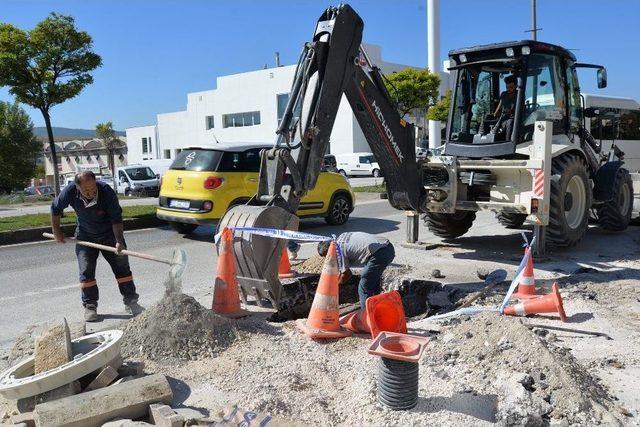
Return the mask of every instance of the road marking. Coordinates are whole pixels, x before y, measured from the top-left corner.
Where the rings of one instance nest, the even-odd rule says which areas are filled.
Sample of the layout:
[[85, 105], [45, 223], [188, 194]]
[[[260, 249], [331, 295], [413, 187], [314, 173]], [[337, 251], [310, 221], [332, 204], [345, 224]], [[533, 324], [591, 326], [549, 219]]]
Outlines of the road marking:
[[17, 295], [5, 297], [0, 297], [0, 302], [8, 301], [13, 300], [20, 298], [29, 297], [47, 293], [64, 290], [79, 288], [79, 286], [76, 282], [75, 284], [55, 287], [42, 290], [38, 291], [33, 291], [27, 292], [21, 295]]

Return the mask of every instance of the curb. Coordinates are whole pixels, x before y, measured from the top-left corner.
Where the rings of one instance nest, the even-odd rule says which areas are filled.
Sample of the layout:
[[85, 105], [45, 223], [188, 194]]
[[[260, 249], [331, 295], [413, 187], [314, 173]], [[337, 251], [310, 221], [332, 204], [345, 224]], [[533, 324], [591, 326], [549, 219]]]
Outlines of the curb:
[[[51, 226], [46, 227], [42, 227], [0, 232], [0, 246], [37, 241], [44, 241], [49, 239], [43, 237], [42, 233], [47, 232], [51, 232]], [[125, 231], [159, 226], [165, 224], [162, 220], [158, 219], [155, 215], [150, 215], [137, 218], [124, 219], [123, 222]], [[63, 232], [65, 236], [70, 237], [75, 233], [76, 224], [66, 224], [61, 226]]]

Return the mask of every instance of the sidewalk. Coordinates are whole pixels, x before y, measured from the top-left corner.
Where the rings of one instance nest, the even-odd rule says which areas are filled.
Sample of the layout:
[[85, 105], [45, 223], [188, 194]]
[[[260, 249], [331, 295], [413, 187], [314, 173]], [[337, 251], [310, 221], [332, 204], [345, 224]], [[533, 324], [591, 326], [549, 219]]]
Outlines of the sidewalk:
[[[29, 214], [48, 213], [50, 212], [50, 203], [45, 203], [43, 204], [32, 204], [0, 205], [0, 218], [25, 215]], [[134, 198], [132, 199], [121, 196], [119, 198], [121, 206], [153, 205], [157, 205], [158, 201], [158, 198], [149, 197], [147, 198]]]

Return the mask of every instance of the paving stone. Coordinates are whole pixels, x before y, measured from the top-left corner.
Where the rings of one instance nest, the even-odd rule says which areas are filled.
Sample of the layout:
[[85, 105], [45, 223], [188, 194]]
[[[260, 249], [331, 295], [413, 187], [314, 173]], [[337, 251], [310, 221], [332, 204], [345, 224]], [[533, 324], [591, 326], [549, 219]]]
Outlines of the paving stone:
[[117, 378], [118, 374], [117, 370], [110, 366], [106, 366], [90, 384], [86, 387], [84, 391], [89, 391], [94, 390], [108, 386], [110, 384]]

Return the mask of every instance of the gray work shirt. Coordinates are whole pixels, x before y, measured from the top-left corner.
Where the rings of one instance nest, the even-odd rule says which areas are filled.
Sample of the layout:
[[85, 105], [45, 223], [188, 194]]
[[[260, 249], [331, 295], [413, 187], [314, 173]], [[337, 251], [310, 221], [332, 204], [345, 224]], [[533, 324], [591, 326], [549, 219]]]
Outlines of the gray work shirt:
[[371, 255], [380, 249], [386, 246], [390, 243], [388, 239], [363, 232], [347, 232], [338, 236], [336, 240], [340, 246], [344, 253], [345, 264], [344, 269], [353, 267], [360, 268], [364, 266]]

